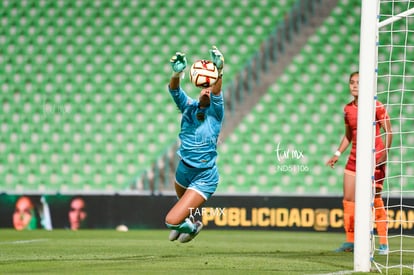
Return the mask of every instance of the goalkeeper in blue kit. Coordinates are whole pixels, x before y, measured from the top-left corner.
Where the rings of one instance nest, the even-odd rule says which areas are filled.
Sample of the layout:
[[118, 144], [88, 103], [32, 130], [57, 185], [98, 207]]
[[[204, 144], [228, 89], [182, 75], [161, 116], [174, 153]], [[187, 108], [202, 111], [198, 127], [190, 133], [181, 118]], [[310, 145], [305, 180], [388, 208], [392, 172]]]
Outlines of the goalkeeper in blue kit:
[[175, 188], [178, 199], [177, 203], [168, 212], [165, 219], [166, 226], [171, 229], [169, 240], [177, 240], [183, 243], [191, 241], [200, 231], [203, 226], [202, 221], [195, 221], [191, 214], [193, 210], [198, 208], [212, 196], [216, 189], [219, 181], [218, 169], [216, 165], [217, 151], [217, 144], [224, 116], [224, 108], [222, 90], [222, 77], [224, 62], [224, 56], [214, 45], [210, 52], [211, 59], [219, 71], [219, 78], [213, 86], [202, 89], [197, 100], [190, 98], [180, 86], [180, 81], [187, 64], [185, 54], [178, 52], [170, 60], [173, 71], [168, 88], [171, 95], [178, 108], [182, 114], [180, 136], [181, 145], [177, 153], [181, 159], [176, 170], [175, 181]]

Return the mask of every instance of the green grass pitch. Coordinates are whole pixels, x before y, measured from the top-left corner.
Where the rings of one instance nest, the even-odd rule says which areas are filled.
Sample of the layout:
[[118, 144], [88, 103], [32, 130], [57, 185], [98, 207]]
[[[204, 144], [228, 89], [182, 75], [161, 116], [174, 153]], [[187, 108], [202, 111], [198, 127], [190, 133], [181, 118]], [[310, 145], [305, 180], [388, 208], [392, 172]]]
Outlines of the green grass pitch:
[[[206, 228], [192, 242], [184, 244], [167, 241], [169, 230], [131, 230], [127, 232], [118, 232], [114, 230], [87, 230], [74, 232], [65, 230], [42, 231], [44, 230], [28, 231], [0, 230], [0, 274], [162, 274], [327, 274], [350, 274], [353, 269], [353, 253], [336, 253], [332, 251], [343, 242], [344, 234], [336, 233], [257, 231], [223, 230], [210, 230]], [[380, 274], [376, 272], [362, 274]]]

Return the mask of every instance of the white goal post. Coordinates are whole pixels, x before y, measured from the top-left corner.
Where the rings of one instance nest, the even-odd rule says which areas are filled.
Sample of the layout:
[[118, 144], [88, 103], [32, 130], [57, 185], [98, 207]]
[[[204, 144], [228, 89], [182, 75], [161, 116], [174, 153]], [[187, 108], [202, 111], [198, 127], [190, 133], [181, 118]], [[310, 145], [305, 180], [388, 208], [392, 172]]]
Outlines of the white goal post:
[[[361, 272], [370, 272], [373, 259], [372, 235], [373, 227], [373, 214], [372, 216], [374, 193], [374, 189], [372, 185], [366, 183], [373, 182], [375, 166], [375, 109], [377, 97], [378, 47], [379, 40], [378, 35], [381, 28], [414, 14], [414, 8], [410, 8], [392, 16], [380, 22], [380, 10], [381, 0], [362, 0], [361, 5], [360, 50], [359, 55], [359, 85], [358, 108], [357, 151], [356, 174], [355, 215], [355, 237], [354, 260], [354, 271]], [[405, 2], [401, 0], [387, 1], [386, 4], [395, 5], [391, 2]], [[407, 4], [411, 1], [406, 0]]]
[[375, 125], [373, 125], [375, 111], [376, 79], [376, 74], [377, 50], [376, 43], [377, 39], [378, 13], [379, 5], [378, 1], [366, 0], [362, 0], [361, 12], [360, 44], [359, 63], [359, 84], [358, 105], [357, 151], [356, 164], [355, 217], [355, 227], [354, 270], [364, 272], [370, 271], [371, 265], [370, 256], [371, 236], [370, 232], [372, 225], [372, 197], [368, 195], [372, 193], [372, 186], [366, 183], [371, 182], [374, 169], [374, 161], [375, 157], [373, 149], [374, 145]]

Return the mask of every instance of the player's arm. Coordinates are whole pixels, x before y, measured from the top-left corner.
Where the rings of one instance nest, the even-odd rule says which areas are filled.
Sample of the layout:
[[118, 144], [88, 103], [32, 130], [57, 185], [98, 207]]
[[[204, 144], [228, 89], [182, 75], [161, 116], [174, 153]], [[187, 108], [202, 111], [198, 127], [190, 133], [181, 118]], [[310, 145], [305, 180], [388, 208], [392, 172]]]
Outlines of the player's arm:
[[180, 77], [176, 77], [172, 76], [169, 83], [169, 86], [171, 90], [175, 90], [179, 88], [180, 86]]
[[347, 148], [351, 142], [352, 136], [352, 131], [350, 127], [346, 123], [345, 128], [345, 133], [337, 150], [333, 156], [328, 160], [326, 164], [330, 166], [333, 169], [340, 156]]
[[222, 84], [222, 76], [219, 76], [218, 80], [216, 82], [211, 88], [212, 88], [211, 90], [212, 94], [216, 95], [217, 96], [221, 94]]
[[381, 127], [384, 131], [385, 135], [384, 134], [385, 140], [384, 145], [385, 143], [385, 149], [381, 156], [378, 160], [378, 164], [380, 164], [386, 161], [387, 159], [389, 149], [391, 146], [393, 137], [391, 124], [389, 116], [386, 114], [383, 119], [382, 118], [379, 122], [381, 126]]
[[212, 48], [210, 51], [210, 56], [212, 61], [217, 68], [219, 73], [219, 77], [215, 84], [212, 87], [212, 91], [211, 89], [212, 94], [216, 95], [216, 96], [221, 94], [222, 84], [222, 80], [224, 64], [224, 57], [222, 53], [220, 52], [216, 46], [212, 46]]

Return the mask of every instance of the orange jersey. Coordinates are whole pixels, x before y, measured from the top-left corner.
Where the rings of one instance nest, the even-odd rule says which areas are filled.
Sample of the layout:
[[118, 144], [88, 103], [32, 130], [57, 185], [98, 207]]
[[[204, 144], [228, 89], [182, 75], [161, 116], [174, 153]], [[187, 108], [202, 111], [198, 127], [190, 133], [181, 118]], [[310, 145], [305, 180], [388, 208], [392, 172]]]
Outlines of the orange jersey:
[[[346, 126], [350, 127], [352, 135], [351, 136], [351, 140], [352, 146], [351, 150], [346, 167], [347, 170], [354, 171], [356, 170], [356, 157], [357, 135], [357, 122], [358, 108], [353, 101], [349, 103], [344, 107], [344, 120]], [[380, 125], [379, 121], [385, 119], [389, 119], [388, 114], [384, 106], [380, 101], [376, 101], [376, 128], [375, 139], [376, 159], [380, 157], [385, 147], [382, 139], [380, 135]]]

